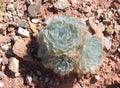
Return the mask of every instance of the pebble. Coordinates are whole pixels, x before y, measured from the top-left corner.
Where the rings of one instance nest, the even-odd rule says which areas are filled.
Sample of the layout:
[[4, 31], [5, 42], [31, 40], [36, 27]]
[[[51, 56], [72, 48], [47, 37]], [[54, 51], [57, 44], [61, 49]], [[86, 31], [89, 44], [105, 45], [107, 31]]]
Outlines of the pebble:
[[108, 19], [113, 19], [114, 13], [113, 15], [112, 11], [110, 11], [107, 13]]
[[32, 4], [28, 7], [28, 11], [27, 9], [29, 17], [33, 17], [31, 18], [37, 17], [37, 15], [39, 11], [40, 6], [39, 6], [36, 4]]
[[32, 77], [29, 75], [27, 75], [26, 78], [26, 83], [29, 84], [32, 82]]
[[119, 11], [117, 11], [120, 16], [120, 9], [117, 10]]
[[8, 77], [2, 72], [4, 71], [0, 71], [0, 79], [2, 79], [6, 77]]
[[40, 76], [43, 74], [41, 72], [37, 70], [36, 73], [39, 77]]
[[120, 30], [120, 26], [115, 20], [114, 24], [114, 28], [116, 33], [118, 34]]
[[19, 72], [19, 59], [18, 61], [15, 57], [11, 57], [9, 61], [9, 67], [8, 65], [9, 70], [10, 70], [15, 73], [15, 77], [19, 76], [20, 75]]
[[66, 7], [70, 7], [70, 2], [69, 4], [68, 0], [59, 0], [57, 1], [53, 4], [55, 8], [60, 9], [62, 10], [68, 8]]
[[13, 53], [17, 55], [19, 57], [23, 58], [28, 55], [29, 55], [27, 51], [28, 51], [28, 50], [27, 46], [30, 40], [31, 39], [25, 38], [23, 39], [18, 39], [13, 46], [12, 51], [13, 49]]
[[113, 26], [111, 24], [109, 27], [108, 25], [105, 29], [105, 33], [109, 36], [113, 34], [114, 32]]
[[17, 15], [20, 17], [22, 17], [24, 14], [23, 10], [21, 10], [17, 9], [16, 12], [17, 10]]
[[34, 73], [33, 76], [32, 80], [35, 82], [39, 81], [38, 80], [38, 75], [37, 77]]
[[33, 4], [34, 3], [33, 0], [27, 0], [25, 1], [29, 4]]
[[1, 49], [4, 51], [7, 51], [9, 48], [7, 44], [3, 44], [5, 45], [1, 45]]
[[72, 5], [75, 6], [76, 6], [76, 5], [78, 1], [76, 0], [71, 0]]
[[17, 21], [19, 27], [25, 28], [25, 29], [29, 28], [29, 24], [26, 22], [20, 19], [18, 19], [18, 23]]
[[10, 0], [10, 3], [13, 3], [14, 1], [15, 0]]
[[45, 78], [45, 83], [49, 82], [49, 77], [47, 75]]
[[118, 48], [118, 52], [120, 53], [120, 48]]
[[92, 34], [96, 33], [96, 32], [98, 28], [94, 21], [93, 22], [92, 18], [89, 18], [89, 22], [90, 30]]
[[3, 18], [4, 22], [8, 22], [13, 20], [12, 13], [10, 12], [8, 12], [4, 14], [4, 20]]
[[3, 60], [4, 59], [0, 57], [0, 65], [2, 62]]
[[39, 20], [34, 18], [35, 19], [31, 19], [31, 22], [36, 24], [37, 22], [38, 24]]
[[99, 24], [99, 20], [95, 20], [95, 23], [98, 24]]
[[4, 83], [0, 81], [0, 88], [3, 88], [4, 84]]
[[7, 28], [7, 32], [10, 32], [8, 33], [13, 32], [14, 32], [15, 29], [16, 28], [11, 26]]
[[95, 79], [96, 81], [100, 80], [100, 76], [99, 75], [95, 75]]
[[43, 0], [44, 3], [50, 0]]
[[49, 25], [52, 19], [53, 18], [49, 17], [45, 19], [44, 23], [47, 25]]
[[21, 35], [23, 37], [29, 37], [30, 35], [28, 30], [26, 29], [22, 29], [24, 28], [19, 27], [17, 33]]
[[8, 11], [14, 11], [15, 10], [14, 5], [15, 4], [9, 4], [6, 9]]
[[101, 31], [104, 31], [105, 29], [105, 27], [103, 23], [98, 23], [98, 25], [97, 25]]
[[14, 56], [14, 54], [11, 48], [9, 48], [6, 53], [8, 56]]
[[103, 37], [104, 43], [103, 43], [105, 48], [108, 50], [111, 49], [112, 43], [109, 38], [105, 37]]
[[103, 13], [103, 9], [98, 9], [97, 12], [98, 17], [101, 17], [99, 16]]

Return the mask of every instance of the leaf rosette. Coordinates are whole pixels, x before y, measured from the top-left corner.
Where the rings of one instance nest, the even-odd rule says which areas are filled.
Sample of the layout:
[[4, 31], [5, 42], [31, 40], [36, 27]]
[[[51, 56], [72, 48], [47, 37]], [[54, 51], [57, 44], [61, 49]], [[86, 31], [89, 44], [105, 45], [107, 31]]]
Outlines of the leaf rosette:
[[84, 45], [83, 48], [80, 53], [81, 55], [81, 57], [79, 63], [79, 67], [80, 69], [83, 73], [92, 72], [98, 68], [101, 64], [103, 60], [104, 56], [103, 47], [101, 42], [101, 38], [100, 38], [96, 36], [93, 36], [91, 37], [86, 40]]
[[97, 35], [92, 35], [89, 31], [87, 26], [85, 25], [87, 24], [82, 23], [82, 21], [77, 18], [73, 18], [68, 16], [55, 16], [48, 26], [44, 28], [40, 31], [39, 40], [40, 46], [38, 50], [38, 56], [40, 57], [43, 64], [46, 68], [49, 68], [55, 70], [53, 71], [62, 75], [68, 74], [72, 71], [76, 72], [77, 73], [83, 73], [92, 72], [94, 71], [101, 65], [104, 58], [104, 55], [102, 43], [102, 38], [96, 34]]
[[79, 47], [80, 45], [80, 41], [79, 41], [80, 39], [79, 22], [77, 21], [78, 20], [73, 18], [61, 16], [56, 16], [51, 22], [42, 32], [44, 39], [44, 41], [49, 51], [51, 51], [58, 55], [67, 55], [67, 54], [75, 52]]
[[56, 59], [54, 63], [54, 72], [59, 73], [62, 75], [69, 74], [73, 69], [74, 63], [73, 59], [72, 59], [68, 57], [63, 55], [64, 56], [61, 56], [57, 58]]

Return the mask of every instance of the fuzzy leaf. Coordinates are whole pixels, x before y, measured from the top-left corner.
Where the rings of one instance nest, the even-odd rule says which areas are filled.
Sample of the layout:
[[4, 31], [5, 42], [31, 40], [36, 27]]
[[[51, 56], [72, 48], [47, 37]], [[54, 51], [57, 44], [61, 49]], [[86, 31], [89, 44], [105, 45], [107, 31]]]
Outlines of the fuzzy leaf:
[[104, 56], [103, 47], [102, 46], [101, 39], [99, 37], [95, 36], [88, 38], [85, 43], [81, 52], [80, 51], [81, 56], [79, 65], [80, 69], [83, 73], [91, 72], [95, 70], [97, 69], [95, 68], [98, 68], [101, 64], [103, 60]]
[[73, 70], [74, 61], [70, 58], [66, 56], [61, 56], [57, 58], [56, 59], [54, 63], [54, 72], [59, 73], [62, 75], [69, 74], [69, 72]]
[[48, 50], [50, 50], [54, 52], [54, 53], [59, 55], [71, 53], [75, 52], [80, 45], [80, 41], [81, 37], [80, 34], [80, 30], [79, 30], [80, 28], [79, 21], [76, 19], [68, 17], [60, 16], [56, 16], [52, 21], [48, 27], [43, 30], [43, 33], [44, 41], [46, 44], [48, 48]]

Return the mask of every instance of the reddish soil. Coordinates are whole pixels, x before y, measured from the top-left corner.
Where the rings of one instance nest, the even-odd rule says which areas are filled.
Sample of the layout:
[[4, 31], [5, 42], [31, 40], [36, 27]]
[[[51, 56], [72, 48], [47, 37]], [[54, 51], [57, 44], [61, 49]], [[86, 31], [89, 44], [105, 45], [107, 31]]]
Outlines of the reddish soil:
[[[50, 69], [46, 69], [42, 66], [41, 65], [40, 60], [37, 59], [35, 55], [31, 57], [35, 60], [33, 61], [27, 61], [23, 60], [17, 56], [15, 55], [16, 58], [19, 58], [20, 63], [19, 66], [20, 76], [18, 77], [14, 77], [14, 73], [13, 73], [9, 70], [8, 69], [8, 64], [5, 62], [8, 62], [8, 58], [5, 54], [2, 54], [5, 59], [4, 58], [5, 65], [2, 66], [1, 71], [3, 71], [6, 76], [1, 79], [0, 78], [0, 82], [3, 82], [4, 84], [2, 88], [120, 88], [120, 53], [118, 50], [119, 47], [120, 49], [120, 31], [119, 33], [112, 37], [112, 46], [110, 50], [106, 50], [106, 56], [104, 60], [102, 65], [96, 71], [92, 73], [82, 75], [80, 74], [71, 73], [70, 75], [64, 77], [60, 77], [60, 76], [54, 73]], [[120, 9], [120, 0], [77, 0], [78, 4], [79, 5], [75, 6], [74, 5], [69, 7], [64, 10], [57, 10], [52, 7], [52, 6], [55, 1], [56, 0], [51, 0], [47, 2], [46, 2], [41, 5], [41, 8], [38, 15], [39, 20], [45, 20], [46, 17], [52, 17], [55, 15], [61, 14], [68, 15], [80, 18], [85, 17], [92, 17], [92, 16], [96, 18], [96, 17], [95, 13], [87, 11], [89, 12], [85, 13], [82, 11], [81, 10], [85, 8], [81, 5], [86, 2], [82, 2], [84, 1], [92, 1], [92, 3], [90, 5], [90, 9], [95, 8], [94, 10], [98, 9], [100, 8], [105, 9], [106, 12], [111, 10], [113, 9], [118, 10], [116, 9]], [[30, 43], [28, 47], [30, 50], [32, 54], [36, 54], [36, 49], [37, 49], [36, 45], [36, 41], [34, 37], [32, 35], [31, 40], [32, 42]], [[30, 76], [36, 75], [37, 77], [35, 80], [33, 76], [33, 80], [34, 79], [30, 84], [26, 83], [26, 75], [32, 75]], [[26, 15], [25, 13], [22, 19], [27, 20]], [[38, 75], [36, 71], [40, 71], [42, 75]], [[14, 2], [19, 3], [20, 0], [16, 0], [14, 0]], [[4, 0], [8, 5], [9, 1], [8, 0]], [[34, 0], [37, 2], [39, 2], [39, 0]], [[24, 2], [26, 0], [21, 0], [22, 1]], [[23, 9], [26, 9], [24, 6]], [[7, 35], [4, 36], [8, 36], [8, 33]], [[70, 1], [72, 0], [68, 0]]]

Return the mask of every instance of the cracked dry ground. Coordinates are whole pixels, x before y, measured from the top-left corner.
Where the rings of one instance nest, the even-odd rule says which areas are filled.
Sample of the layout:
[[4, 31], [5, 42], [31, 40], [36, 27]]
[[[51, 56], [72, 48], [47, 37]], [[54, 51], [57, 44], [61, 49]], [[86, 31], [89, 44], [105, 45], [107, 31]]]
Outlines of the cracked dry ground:
[[[54, 7], [54, 3], [58, 0], [0, 0], [0, 88], [120, 88], [120, 0], [69, 0], [64, 3], [63, 7], [67, 7], [62, 9], [62, 10]], [[50, 69], [46, 69], [41, 65], [41, 61], [37, 57], [37, 46], [38, 48], [36, 36], [38, 32], [42, 26], [45, 26], [45, 23], [49, 22], [49, 18], [50, 19], [56, 15], [62, 15], [67, 15], [80, 18], [84, 21], [90, 19], [94, 19], [93, 23], [89, 23], [93, 31], [94, 29], [94, 23], [97, 25], [96, 27], [103, 31], [104, 36], [105, 40], [104, 46], [105, 46], [106, 57], [105, 58], [102, 65], [93, 73], [91, 74], [80, 75], [76, 74], [71, 74], [67, 76], [63, 77], [58, 76], [58, 75], [53, 73]], [[67, 5], [69, 2], [69, 5], [65, 6], [67, 2]], [[36, 3], [33, 6], [32, 3]]]

